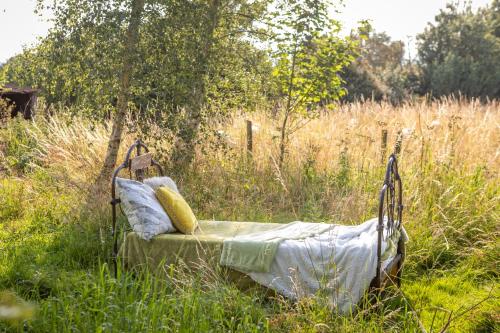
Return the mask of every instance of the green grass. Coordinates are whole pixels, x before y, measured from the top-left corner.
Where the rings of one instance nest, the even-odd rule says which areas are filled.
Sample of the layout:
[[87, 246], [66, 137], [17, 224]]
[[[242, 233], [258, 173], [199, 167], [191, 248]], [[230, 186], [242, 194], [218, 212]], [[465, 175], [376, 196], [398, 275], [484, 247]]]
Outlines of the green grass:
[[[316, 299], [294, 303], [259, 291], [245, 292], [239, 290], [216, 272], [192, 272], [173, 268], [165, 278], [159, 279], [146, 272], [132, 273], [120, 271], [117, 278], [110, 276], [108, 269], [110, 251], [109, 212], [104, 205], [102, 210], [80, 214], [84, 193], [65, 168], [49, 165], [36, 154], [40, 148], [21, 124], [0, 135], [7, 141], [6, 160], [0, 183], [0, 290], [9, 290], [36, 306], [35, 318], [21, 322], [0, 322], [0, 331], [25, 332], [144, 332], [168, 331], [195, 332], [289, 332], [293, 331], [314, 332], [415, 332], [419, 326], [410, 310], [411, 305], [428, 331], [439, 332], [451, 314], [452, 320], [449, 330], [453, 332], [494, 332], [499, 330], [498, 272], [499, 244], [498, 240], [499, 198], [498, 176], [479, 165], [471, 172], [456, 166], [434, 164], [423, 171], [408, 166], [402, 168], [405, 185], [405, 224], [410, 236], [402, 291], [390, 290], [384, 298], [374, 302], [365, 301], [354, 315], [338, 316]], [[378, 168], [360, 172], [341, 160], [329, 171], [317, 171], [311, 161], [287, 169], [283, 174], [287, 188], [278, 180], [272, 168], [251, 168], [238, 156], [229, 156], [223, 166], [217, 158], [209, 160], [179, 177], [182, 190], [200, 218], [267, 221], [324, 220], [356, 223], [375, 214], [377, 193], [384, 169]], [[341, 206], [350, 205], [340, 211], [330, 204], [336, 200]]]
[[[495, 328], [495, 321], [498, 321], [498, 311], [500, 303], [498, 301], [498, 291], [493, 290], [495, 286], [493, 282], [485, 283], [476, 279], [477, 275], [476, 271], [468, 269], [468, 271], [454, 270], [423, 277], [414, 281], [406, 281], [405, 286], [406, 292], [420, 310], [420, 318], [430, 328], [437, 329], [444, 326], [450, 316], [464, 316], [459, 322], [452, 322], [452, 327], [457, 331], [493, 332]], [[474, 307], [483, 300], [487, 300], [479, 307], [479, 312]]]

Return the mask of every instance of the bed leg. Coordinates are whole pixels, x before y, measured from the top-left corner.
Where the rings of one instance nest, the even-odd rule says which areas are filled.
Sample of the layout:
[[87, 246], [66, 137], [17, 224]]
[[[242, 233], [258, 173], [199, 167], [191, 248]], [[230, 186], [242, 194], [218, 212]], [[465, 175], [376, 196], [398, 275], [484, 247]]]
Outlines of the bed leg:
[[381, 288], [382, 282], [382, 266], [381, 268], [382, 262], [382, 246], [384, 226], [384, 201], [386, 196], [387, 188], [389, 187], [385, 183], [380, 192], [379, 199], [379, 211], [377, 231], [377, 262], [375, 282], [375, 288]]
[[401, 257], [398, 263], [397, 273], [396, 278], [396, 283], [399, 288], [401, 285], [402, 279], [403, 265], [405, 258], [405, 243], [402, 236], [401, 236], [398, 242], [398, 246], [397, 253], [401, 255]]
[[113, 273], [116, 278], [117, 276], [117, 260], [118, 250], [116, 226], [116, 206], [119, 202], [119, 199], [112, 198], [111, 202], [112, 208], [112, 234], [113, 240], [112, 257]]

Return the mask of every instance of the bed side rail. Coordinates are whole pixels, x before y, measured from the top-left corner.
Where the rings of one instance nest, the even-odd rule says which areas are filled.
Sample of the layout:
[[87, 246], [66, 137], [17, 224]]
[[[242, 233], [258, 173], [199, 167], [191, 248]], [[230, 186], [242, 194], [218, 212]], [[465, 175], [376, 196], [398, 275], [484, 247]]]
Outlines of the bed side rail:
[[[162, 177], [164, 174], [163, 169], [159, 163], [152, 158], [152, 154], [150, 153], [148, 148], [141, 140], [137, 139], [128, 149], [123, 162], [114, 170], [111, 181], [111, 199], [110, 203], [112, 206], [112, 226], [113, 248], [113, 257], [112, 257], [114, 273], [116, 277], [117, 271], [118, 239], [117, 234], [117, 210], [116, 206], [120, 203], [120, 198], [117, 197], [116, 190], [116, 179], [122, 170], [128, 169], [130, 179], [134, 178], [138, 181], [143, 181], [145, 172], [148, 168], [154, 166]], [[135, 153], [135, 157], [131, 156]]]
[[[385, 175], [383, 186], [380, 192], [379, 197], [378, 228], [377, 229], [378, 233], [377, 256], [377, 269], [374, 281], [374, 287], [379, 288], [382, 286], [384, 277], [382, 270], [382, 241], [391, 237], [396, 230], [401, 231], [402, 225], [402, 212], [403, 208], [402, 199], [402, 182], [398, 170], [397, 156], [393, 153], [389, 158]], [[401, 272], [401, 266], [404, 259], [404, 242], [401, 236], [397, 246], [397, 255], [395, 260], [398, 260], [397, 265], [397, 282], [399, 285], [399, 280]], [[386, 229], [385, 236], [383, 230]]]

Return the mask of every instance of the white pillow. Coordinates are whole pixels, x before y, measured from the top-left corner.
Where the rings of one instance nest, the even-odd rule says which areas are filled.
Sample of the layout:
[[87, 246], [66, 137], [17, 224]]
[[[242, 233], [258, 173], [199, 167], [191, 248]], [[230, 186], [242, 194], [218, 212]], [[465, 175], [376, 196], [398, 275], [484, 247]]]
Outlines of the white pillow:
[[133, 230], [143, 239], [148, 240], [159, 234], [166, 233], [175, 232], [176, 230], [166, 212], [156, 198], [154, 190], [149, 186], [137, 181], [123, 178], [116, 178], [117, 188], [118, 195], [121, 201], [124, 212]]
[[155, 192], [159, 187], [164, 186], [168, 187], [174, 191], [180, 194], [175, 182], [169, 177], [163, 176], [161, 177], [151, 177], [144, 180], [144, 184], [150, 186]]

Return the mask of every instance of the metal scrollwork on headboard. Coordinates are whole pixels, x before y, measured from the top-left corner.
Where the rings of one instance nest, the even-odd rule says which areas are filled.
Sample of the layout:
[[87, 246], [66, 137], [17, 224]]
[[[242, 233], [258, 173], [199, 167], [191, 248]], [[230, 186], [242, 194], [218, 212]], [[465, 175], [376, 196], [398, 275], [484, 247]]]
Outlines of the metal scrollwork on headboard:
[[[111, 184], [111, 199], [110, 203], [112, 206], [112, 225], [113, 247], [113, 256], [114, 272], [116, 277], [117, 271], [117, 266], [118, 244], [116, 219], [117, 221], [117, 213], [116, 206], [120, 203], [120, 199], [116, 195], [116, 179], [121, 171], [128, 168], [130, 179], [134, 175], [135, 179], [142, 182], [144, 179], [144, 171], [151, 166], [155, 166], [162, 177], [164, 174], [163, 170], [159, 163], [153, 159], [151, 154], [147, 146], [142, 141], [138, 139], [131, 145], [126, 154], [123, 162], [113, 172]], [[135, 150], [136, 157], [131, 156]]]
[[[402, 212], [403, 208], [402, 199], [402, 184], [398, 169], [398, 165], [396, 155], [392, 154], [389, 158], [385, 175], [384, 182], [379, 198], [378, 236], [377, 257], [376, 285], [380, 288], [382, 271], [382, 242], [392, 236], [396, 230], [401, 231], [402, 225]], [[403, 255], [402, 251], [400, 248], [402, 245], [398, 243], [398, 254]], [[384, 234], [384, 229], [386, 230], [385, 235]]]

